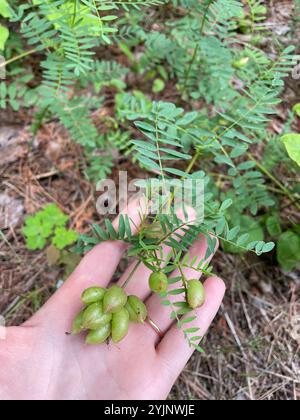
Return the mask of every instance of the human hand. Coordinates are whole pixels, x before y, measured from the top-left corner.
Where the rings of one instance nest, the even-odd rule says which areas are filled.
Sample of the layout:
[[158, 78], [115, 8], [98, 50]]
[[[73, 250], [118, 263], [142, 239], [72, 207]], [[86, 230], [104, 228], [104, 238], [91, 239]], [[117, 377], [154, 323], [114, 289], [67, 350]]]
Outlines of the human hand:
[[[82, 308], [79, 296], [88, 286], [99, 285], [105, 287], [109, 284], [126, 249], [126, 244], [119, 242], [107, 242], [98, 246], [85, 257], [75, 272], [63, 286], [33, 318], [20, 327], [8, 328], [6, 340], [0, 341], [0, 399], [27, 400], [124, 400], [165, 399], [174, 383], [193, 353], [182, 333], [170, 319], [170, 309], [161, 305], [159, 298], [155, 295], [149, 295], [148, 279], [150, 272], [146, 267], [140, 266], [126, 288], [128, 294], [134, 294], [146, 301], [150, 316], [160, 328], [163, 333], [162, 339], [148, 324], [131, 324], [129, 334], [118, 346], [112, 345], [86, 346], [82, 337], [73, 337], [64, 333], [70, 330], [74, 316]], [[225, 290], [225, 286], [222, 280], [216, 277], [211, 277], [205, 282], [206, 302], [197, 312], [197, 320], [187, 325], [200, 327], [201, 336], [205, 334], [216, 314], [222, 301]], [[206, 240], [202, 239], [194, 244], [191, 249], [191, 259], [195, 256], [204, 258], [207, 247]], [[137, 223], [139, 219], [138, 207], [131, 205], [128, 210], [130, 218]], [[131, 266], [120, 280], [121, 285], [132, 270]], [[195, 273], [186, 269], [186, 276], [195, 278]]]

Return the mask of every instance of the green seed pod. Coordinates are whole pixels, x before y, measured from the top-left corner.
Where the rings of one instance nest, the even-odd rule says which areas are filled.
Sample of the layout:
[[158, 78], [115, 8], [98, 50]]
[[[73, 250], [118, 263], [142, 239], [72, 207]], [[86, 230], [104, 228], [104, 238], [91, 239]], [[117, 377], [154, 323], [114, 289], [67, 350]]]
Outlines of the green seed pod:
[[111, 333], [111, 324], [109, 323], [96, 330], [93, 330], [89, 332], [86, 338], [86, 344], [91, 345], [101, 344], [105, 342], [109, 337]]
[[241, 19], [239, 22], [239, 28], [242, 34], [249, 34], [247, 33], [251, 32], [252, 23], [247, 19]]
[[169, 229], [166, 231], [163, 230], [160, 222], [159, 221], [155, 221], [150, 224], [147, 224], [144, 228], [144, 234], [147, 239], [161, 239], [166, 236], [166, 233], [170, 233], [170, 231]]
[[136, 296], [133, 295], [128, 297], [128, 300], [126, 306], [125, 306], [129, 314], [130, 320], [130, 321], [140, 323], [144, 323], [147, 317], [147, 309], [145, 304]]
[[188, 280], [187, 291], [187, 302], [190, 307], [190, 308], [195, 309], [200, 307], [204, 304], [205, 300], [205, 290], [203, 284], [198, 280], [194, 279], [189, 281]]
[[241, 69], [247, 66], [249, 62], [250, 58], [248, 57], [244, 57], [240, 59], [233, 62], [233, 67], [237, 69]]
[[83, 325], [85, 329], [94, 330], [96, 330], [102, 327], [107, 324], [111, 321], [111, 314], [105, 314], [103, 310], [103, 306], [102, 302], [98, 302], [91, 305], [84, 311], [83, 316]]
[[103, 298], [106, 292], [107, 291], [103, 288], [99, 287], [92, 287], [85, 290], [82, 295], [82, 300], [83, 302], [86, 306], [91, 304], [94, 303], [102, 301]]
[[162, 272], [161, 271], [159, 272], [152, 273], [149, 279], [149, 286], [152, 291], [156, 293], [164, 293], [167, 291], [168, 287], [168, 279], [166, 275]]
[[103, 300], [103, 308], [105, 313], [110, 313], [114, 314], [120, 311], [125, 305], [127, 301], [127, 296], [125, 292], [120, 286], [114, 285], [105, 293]]
[[266, 6], [262, 5], [259, 6], [255, 9], [257, 9], [256, 12], [257, 15], [261, 15], [263, 16], [267, 14], [268, 12], [268, 10]]
[[125, 307], [128, 312], [130, 321], [132, 322], [136, 322], [136, 314], [133, 309], [130, 305], [128, 301], [127, 302], [125, 306]]
[[75, 318], [73, 322], [72, 329], [72, 335], [76, 335], [80, 333], [84, 330], [83, 323], [83, 318], [84, 310], [82, 310]]
[[114, 343], [118, 343], [128, 334], [129, 326], [129, 314], [127, 310], [128, 309], [122, 308], [119, 312], [115, 313], [112, 318], [112, 339]]

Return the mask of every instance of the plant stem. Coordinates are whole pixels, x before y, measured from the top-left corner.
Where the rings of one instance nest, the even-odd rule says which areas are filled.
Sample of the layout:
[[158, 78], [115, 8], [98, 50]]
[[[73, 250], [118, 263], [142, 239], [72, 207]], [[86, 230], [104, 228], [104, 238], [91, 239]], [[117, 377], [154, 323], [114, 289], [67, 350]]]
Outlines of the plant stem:
[[135, 266], [124, 283], [121, 287], [124, 289], [127, 287], [125, 286], [127, 286], [134, 275], [139, 267], [142, 263], [142, 262], [140, 259], [136, 264]]
[[49, 105], [43, 109], [37, 116], [35, 123], [33, 123], [32, 127], [32, 131], [35, 136], [42, 125], [43, 122], [49, 109]]
[[194, 50], [192, 58], [189, 66], [186, 72], [185, 76], [185, 80], [184, 85], [182, 91], [183, 96], [185, 92], [186, 92], [188, 80], [190, 73], [192, 69], [193, 65], [198, 53], [199, 47], [200, 47], [199, 43], [198, 43]]
[[[189, 76], [198, 53], [198, 51], [200, 47], [200, 42], [198, 42], [194, 50], [192, 58], [189, 66], [185, 75], [185, 80], [182, 92], [183, 95], [186, 91], [187, 85]], [[200, 35], [202, 36], [204, 31], [206, 18], [208, 12], [213, 0], [210, 0], [203, 15], [203, 16], [200, 29]]]
[[74, 4], [73, 13], [72, 25], [75, 26], [77, 14], [77, 0], [74, 0]]
[[35, 53], [37, 50], [36, 49], [32, 49], [10, 59], [0, 64], [0, 68], [6, 67], [8, 65], [25, 57]]
[[[220, 173], [214, 172], [213, 172], [208, 173], [212, 176], [225, 180], [231, 181], [235, 178], [232, 176]], [[283, 189], [276, 188], [271, 186], [267, 186], [267, 189], [272, 192], [286, 196], [286, 193], [281, 190]], [[264, 185], [260, 185], [259, 183], [258, 187], [262, 187]]]
[[185, 289], [187, 290], [187, 280], [185, 276], [182, 268], [180, 264], [178, 264], [178, 268], [181, 274], [183, 284]]
[[189, 174], [190, 174], [190, 173], [197, 161], [201, 154], [200, 150], [199, 152], [198, 150], [193, 157], [191, 161], [186, 170], [186, 173]]

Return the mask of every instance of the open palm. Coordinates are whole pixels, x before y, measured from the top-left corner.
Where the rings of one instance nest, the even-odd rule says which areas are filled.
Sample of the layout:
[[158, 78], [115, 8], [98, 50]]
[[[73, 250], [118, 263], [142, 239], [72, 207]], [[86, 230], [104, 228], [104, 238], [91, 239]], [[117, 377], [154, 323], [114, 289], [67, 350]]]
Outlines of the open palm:
[[[118, 345], [86, 346], [81, 336], [73, 337], [65, 333], [70, 329], [75, 314], [81, 309], [80, 296], [84, 289], [93, 285], [108, 286], [126, 249], [126, 244], [119, 242], [107, 242], [98, 246], [85, 257], [75, 272], [65, 284], [34, 317], [21, 327], [8, 328], [6, 340], [0, 341], [0, 399], [76, 400], [101, 399], [162, 399], [166, 398], [172, 386], [193, 352], [184, 338], [183, 334], [170, 320], [170, 309], [161, 305], [158, 296], [150, 294], [148, 283], [149, 270], [141, 265], [126, 288], [128, 294], [134, 294], [146, 301], [150, 316], [161, 329], [163, 337], [159, 336], [148, 324], [131, 324], [128, 336]], [[217, 312], [221, 303], [225, 289], [223, 281], [216, 277], [211, 277], [205, 282], [206, 294], [206, 304], [197, 311], [198, 317], [194, 324], [201, 329], [201, 334], [204, 335]], [[196, 255], [203, 258], [206, 253], [206, 240], [195, 242], [191, 250], [191, 258]], [[138, 222], [138, 209], [133, 205], [129, 210], [130, 217]], [[132, 267], [120, 279], [121, 284], [127, 277]], [[187, 277], [196, 275], [186, 270]]]

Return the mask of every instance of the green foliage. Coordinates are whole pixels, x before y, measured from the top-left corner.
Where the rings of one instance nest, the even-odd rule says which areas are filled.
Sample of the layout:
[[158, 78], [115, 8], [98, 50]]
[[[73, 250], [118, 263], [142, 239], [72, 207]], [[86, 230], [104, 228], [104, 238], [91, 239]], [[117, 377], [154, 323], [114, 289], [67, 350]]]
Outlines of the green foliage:
[[291, 161], [287, 153], [285, 146], [281, 140], [281, 136], [273, 136], [268, 139], [264, 152], [263, 160], [262, 162], [264, 166], [267, 170], [273, 171], [281, 164], [289, 165]]
[[18, 77], [16, 82], [9, 83], [4, 81], [0, 82], [0, 106], [2, 109], [6, 109], [8, 105], [15, 111], [19, 111], [23, 107], [29, 108], [33, 106], [37, 103], [38, 99], [36, 91], [28, 88], [26, 84], [32, 80], [32, 75], [28, 74], [23, 76], [21, 72], [17, 72], [17, 74], [13, 73], [8, 73], [8, 77], [14, 75]]
[[7, 40], [9, 36], [9, 30], [4, 26], [0, 24], [0, 51], [3, 51]]
[[289, 271], [299, 266], [300, 262], [300, 237], [299, 232], [297, 233], [291, 230], [285, 232], [279, 237], [277, 253], [278, 260], [282, 267], [287, 271]]
[[89, 111], [95, 106], [102, 104], [102, 98], [92, 100], [88, 100], [88, 98], [74, 97], [70, 100], [58, 101], [57, 103], [53, 102], [49, 106], [52, 112], [58, 114], [61, 122], [62, 122], [70, 132], [71, 136], [79, 143], [86, 147], [95, 147], [98, 136], [97, 130], [92, 121], [91, 116]]
[[102, 179], [106, 179], [111, 172], [114, 162], [114, 156], [116, 152], [126, 156], [131, 152], [132, 148], [130, 145], [131, 133], [127, 131], [122, 131], [116, 128], [113, 130], [108, 130], [105, 134], [98, 136], [94, 144], [85, 148], [86, 152], [86, 157], [89, 165], [85, 172], [86, 176], [92, 181], [97, 182]]
[[51, 242], [57, 249], [62, 250], [75, 243], [78, 237], [77, 233], [66, 228], [69, 218], [54, 204], [50, 204], [41, 211], [32, 216], [27, 217], [25, 220], [25, 225], [22, 232], [26, 240], [26, 247], [30, 250], [44, 249], [48, 242], [49, 239]]
[[[0, 23], [0, 51], [3, 51], [4, 49], [9, 36], [9, 32], [8, 28]], [[11, 15], [8, 2], [5, 0], [0, 0], [0, 16], [2, 16], [4, 18], [9, 18]]]
[[36, 105], [42, 110], [47, 110], [46, 116], [50, 113], [59, 119], [67, 127], [73, 139], [89, 149], [86, 154], [90, 155], [90, 149], [98, 143], [98, 134], [90, 116], [91, 109], [96, 108], [99, 104], [97, 97], [89, 98], [82, 97], [74, 96], [69, 104], [72, 87], [77, 83], [82, 84], [92, 81], [96, 95], [103, 86], [115, 86], [122, 89], [126, 86], [120, 80], [121, 74], [126, 75], [126, 69], [113, 62], [94, 62], [95, 48], [107, 44], [111, 44], [118, 29], [116, 23], [120, 12], [126, 13], [132, 10], [140, 11], [143, 7], [156, 6], [162, 3], [161, 1], [145, 1], [135, 0], [114, 2], [86, 1], [75, 1], [51, 0], [45, 1], [36, 0], [29, 4], [22, 4], [13, 8], [11, 12], [11, 21], [20, 24], [20, 34], [30, 48], [32, 53], [41, 53], [43, 58], [40, 64], [43, 70], [43, 81], [33, 92], [26, 83], [22, 91], [18, 90], [20, 81], [1, 85], [1, 107], [9, 105], [16, 111], [22, 106]]
[[[247, 239], [249, 242], [262, 241], [264, 238], [264, 232], [262, 227], [260, 223], [254, 219], [248, 216], [241, 216], [235, 215], [234, 220], [236, 225], [239, 219], [240, 231], [240, 235], [248, 235]], [[246, 251], [234, 245], [224, 242], [224, 248], [226, 252], [235, 253], [241, 253]]]
[[93, 61], [92, 68], [90, 73], [81, 78], [81, 81], [83, 84], [92, 83], [96, 93], [100, 92], [102, 88], [107, 87], [114, 87], [120, 90], [125, 89], [126, 85], [124, 82], [124, 78], [129, 73], [129, 69], [125, 67], [114, 61], [107, 61], [104, 60], [100, 61]]
[[296, 115], [300, 117], [300, 103], [298, 103], [293, 107], [293, 111], [297, 114]]
[[[275, 185], [279, 188], [279, 192], [284, 197], [289, 197], [292, 203], [298, 211], [300, 210], [299, 201], [299, 191], [297, 181], [299, 170], [298, 166], [293, 162], [297, 160], [297, 155], [299, 147], [297, 147], [297, 134], [290, 134], [291, 129], [294, 122], [295, 116], [291, 111], [282, 131], [279, 135], [269, 138], [265, 151], [263, 162], [263, 167], [268, 175], [272, 177]], [[296, 236], [300, 233], [297, 225], [291, 224], [291, 230], [286, 231], [290, 224], [288, 220], [283, 220], [280, 216], [279, 200], [277, 197], [277, 207], [275, 213], [271, 212], [264, 217], [266, 230], [271, 238], [278, 241], [277, 254], [278, 263], [286, 270], [291, 270], [297, 267], [298, 257], [296, 250], [297, 246], [292, 244], [297, 244]], [[281, 169], [289, 173], [290, 179], [288, 188], [278, 180], [274, 178]], [[291, 239], [291, 247], [287, 246], [289, 236]], [[297, 107], [293, 107], [295, 112]]]
[[265, 30], [265, 26], [261, 23], [266, 20], [268, 10], [263, 1], [261, 0], [247, 0], [247, 1], [249, 8], [249, 18], [251, 23], [251, 27], [252, 31], [257, 30], [255, 31], [260, 31]]
[[[181, 118], [184, 110], [176, 107], [173, 103], [155, 103], [154, 101], [152, 109], [149, 113], [149, 117], [143, 121], [135, 121], [135, 125], [147, 140], [136, 140], [132, 141], [136, 151], [139, 162], [147, 169], [164, 177], [166, 173], [173, 173], [173, 168], [168, 168], [167, 162], [177, 159], [186, 160], [191, 159], [191, 155], [183, 152], [183, 145], [177, 131], [181, 129], [185, 125], [185, 121], [192, 119], [196, 115], [186, 114], [185, 119]], [[174, 147], [180, 150], [174, 149]]]
[[270, 236], [274, 238], [274, 237], [278, 237], [282, 232], [281, 225], [281, 221], [278, 215], [270, 215], [272, 216], [268, 216], [266, 222], [266, 227]]
[[76, 242], [78, 237], [77, 233], [75, 231], [69, 230], [64, 227], [57, 227], [55, 230], [55, 234], [52, 240], [52, 244], [59, 250], [62, 250]]
[[10, 4], [6, 1], [8, 0], [0, 0], [0, 15], [5, 18], [9, 18], [11, 15], [9, 5]]
[[282, 140], [291, 159], [297, 163], [299, 167], [300, 165], [300, 134], [295, 134], [291, 133], [283, 136], [281, 140]]
[[[290, 113], [282, 133], [275, 136], [270, 134], [269, 125], [279, 103], [286, 77], [290, 75], [299, 59], [293, 46], [272, 48], [272, 55], [259, 47], [260, 36], [268, 33], [265, 21], [269, 11], [262, 0], [179, 0], [165, 1], [35, 0], [28, 3], [13, 2], [10, 19], [19, 29], [14, 39], [10, 36], [5, 47], [8, 80], [0, 84], [0, 106], [15, 109], [34, 106], [37, 112], [33, 127], [34, 134], [47, 118], [55, 119], [65, 126], [73, 140], [81, 146], [84, 161], [82, 167], [86, 176], [95, 183], [109, 175], [117, 159], [125, 157], [147, 172], [143, 186], [147, 189], [153, 180], [163, 189], [167, 181], [200, 180], [205, 184], [205, 222], [186, 223], [174, 214], [166, 216], [163, 211], [143, 222], [138, 234], [132, 234], [129, 218], [121, 217], [118, 229], [107, 219], [103, 228], [93, 225], [93, 234], [80, 236], [77, 248], [78, 252], [86, 252], [102, 241], [123, 240], [129, 244], [128, 255], [136, 257], [155, 273], [163, 268], [165, 275], [185, 267], [209, 275], [213, 270], [203, 261], [189, 256], [188, 248], [202, 234], [209, 244], [206, 259], [213, 253], [219, 238], [227, 252], [244, 253], [250, 250], [258, 255], [269, 252], [274, 248], [274, 242], [265, 242], [266, 238], [279, 240], [278, 261], [286, 269], [295, 268], [298, 231], [292, 230], [290, 256], [284, 255], [284, 242], [288, 235], [282, 232], [279, 204], [281, 195], [299, 210], [298, 194], [294, 180], [298, 168], [289, 159], [285, 147], [293, 160], [298, 161], [298, 149], [294, 139], [288, 141], [286, 135], [291, 132], [295, 115]], [[43, 248], [50, 238], [57, 248], [62, 249], [75, 241], [75, 233], [66, 229], [66, 223], [47, 222], [41, 215], [27, 219], [24, 231], [29, 248]], [[184, 277], [169, 280], [179, 287], [162, 296], [162, 303], [170, 307], [172, 314], [191, 345], [198, 349], [199, 331], [186, 327], [181, 317], [191, 311], [185, 305], [186, 284]], [[37, 59], [41, 75], [27, 65], [27, 55]], [[282, 167], [290, 175], [284, 183], [277, 179], [276, 171]], [[169, 297], [173, 294], [182, 295], [182, 301], [173, 306]], [[162, 248], [167, 245], [171, 248], [170, 255], [163, 261]], [[264, 155], [261, 161], [256, 157], [256, 150], [263, 150]], [[161, 202], [166, 206], [166, 198], [162, 193]]]

